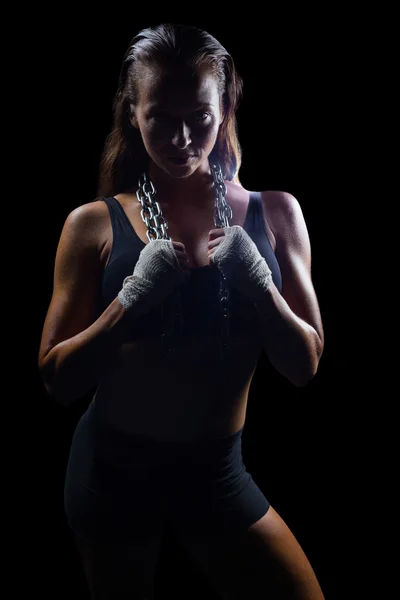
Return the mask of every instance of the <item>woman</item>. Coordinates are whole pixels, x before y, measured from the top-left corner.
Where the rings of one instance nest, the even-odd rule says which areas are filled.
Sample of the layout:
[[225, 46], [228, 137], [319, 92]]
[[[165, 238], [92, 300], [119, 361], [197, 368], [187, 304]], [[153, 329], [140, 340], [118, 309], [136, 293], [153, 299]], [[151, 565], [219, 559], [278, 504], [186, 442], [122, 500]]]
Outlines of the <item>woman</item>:
[[241, 160], [235, 117], [243, 86], [230, 55], [214, 37], [193, 27], [165, 24], [143, 30], [131, 42], [124, 60], [114, 106], [114, 124], [102, 156], [98, 199], [73, 209], [65, 221], [56, 255], [53, 294], [44, 325], [38, 363], [47, 392], [67, 407], [96, 385], [95, 396], [75, 429], [65, 480], [65, 510], [93, 598], [129, 597], [153, 599], [156, 563], [166, 524], [173, 526], [177, 539], [206, 576], [212, 588], [224, 598], [252, 598], [269, 590], [268, 563], [281, 575], [282, 594], [303, 600], [323, 600], [323, 595], [311, 565], [293, 535], [255, 483], [242, 462], [241, 441], [250, 383], [263, 347], [275, 368], [295, 385], [304, 386], [316, 373], [324, 344], [323, 326], [310, 273], [310, 246], [306, 226], [297, 199], [284, 192], [249, 192], [242, 187], [237, 176]]

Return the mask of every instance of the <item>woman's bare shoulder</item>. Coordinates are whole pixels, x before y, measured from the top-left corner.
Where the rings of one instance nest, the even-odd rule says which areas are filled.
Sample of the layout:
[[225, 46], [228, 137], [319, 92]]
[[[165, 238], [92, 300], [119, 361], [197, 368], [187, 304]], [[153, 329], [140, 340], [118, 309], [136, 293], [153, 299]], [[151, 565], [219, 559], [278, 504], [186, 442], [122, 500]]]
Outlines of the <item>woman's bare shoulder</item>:
[[261, 192], [261, 196], [265, 205], [266, 203], [270, 209], [276, 211], [283, 211], [290, 210], [294, 202], [297, 202], [297, 199], [290, 193], [285, 191], [279, 190], [266, 190]]
[[261, 192], [261, 197], [265, 213], [267, 214], [271, 227], [274, 232], [275, 237], [279, 234], [282, 227], [287, 221], [288, 218], [293, 211], [294, 205], [299, 203], [293, 195], [288, 192], [279, 190], [265, 190]]
[[79, 205], [72, 209], [68, 217], [84, 220], [88, 222], [92, 221], [98, 221], [107, 216], [108, 208], [103, 198], [100, 197], [95, 199]]
[[71, 227], [75, 228], [84, 234], [84, 238], [87, 244], [94, 245], [101, 249], [104, 244], [104, 238], [109, 228], [110, 222], [109, 211], [107, 205], [101, 197], [96, 199], [79, 205], [71, 210], [66, 219], [66, 223]]

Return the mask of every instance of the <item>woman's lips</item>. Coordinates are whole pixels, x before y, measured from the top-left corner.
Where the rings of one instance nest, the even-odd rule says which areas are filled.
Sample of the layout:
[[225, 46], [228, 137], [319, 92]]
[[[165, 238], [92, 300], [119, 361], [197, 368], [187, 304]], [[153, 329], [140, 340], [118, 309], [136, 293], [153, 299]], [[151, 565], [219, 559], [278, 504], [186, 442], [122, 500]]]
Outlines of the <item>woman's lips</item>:
[[170, 161], [174, 164], [183, 166], [188, 164], [194, 157], [195, 156], [190, 156], [188, 157], [181, 158], [175, 157], [168, 157], [169, 161]]

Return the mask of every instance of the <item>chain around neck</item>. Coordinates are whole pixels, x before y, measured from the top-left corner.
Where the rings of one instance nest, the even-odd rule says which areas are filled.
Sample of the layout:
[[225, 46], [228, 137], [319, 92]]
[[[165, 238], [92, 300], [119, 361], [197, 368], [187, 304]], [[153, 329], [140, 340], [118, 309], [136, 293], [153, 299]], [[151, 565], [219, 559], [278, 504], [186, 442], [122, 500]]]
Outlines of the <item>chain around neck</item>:
[[[162, 213], [160, 205], [157, 199], [157, 191], [146, 170], [140, 176], [138, 183], [137, 197], [142, 206], [141, 217], [147, 228], [146, 235], [150, 242], [155, 239], [171, 239], [167, 233], [168, 225]], [[183, 328], [183, 321], [181, 295], [180, 289], [176, 289], [160, 306], [161, 318], [163, 325], [163, 332], [161, 338], [167, 358], [173, 358], [172, 343], [173, 337], [180, 334]], [[227, 191], [222, 171], [221, 166], [209, 160], [210, 168], [214, 179], [215, 199], [214, 222], [215, 228], [229, 227], [232, 216], [232, 210], [226, 199]], [[230, 313], [229, 309], [230, 293], [225, 276], [221, 272], [220, 277], [220, 284], [219, 297], [222, 317], [221, 322], [221, 335], [220, 348], [221, 362], [216, 383], [224, 384], [223, 368], [226, 349], [229, 336], [229, 323]], [[169, 319], [165, 319], [166, 309], [169, 304]]]

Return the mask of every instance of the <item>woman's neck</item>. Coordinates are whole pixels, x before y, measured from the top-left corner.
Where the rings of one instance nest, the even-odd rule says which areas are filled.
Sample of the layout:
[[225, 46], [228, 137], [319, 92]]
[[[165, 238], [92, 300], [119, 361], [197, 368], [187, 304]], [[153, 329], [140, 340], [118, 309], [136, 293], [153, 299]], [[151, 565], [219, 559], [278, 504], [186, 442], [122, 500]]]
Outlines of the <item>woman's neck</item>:
[[204, 205], [207, 200], [214, 202], [215, 197], [214, 182], [210, 167], [207, 159], [194, 173], [185, 178], [175, 178], [167, 174], [151, 161], [150, 161], [148, 169], [149, 176], [157, 191], [157, 196], [160, 203], [172, 206], [196, 206], [200, 204]]

